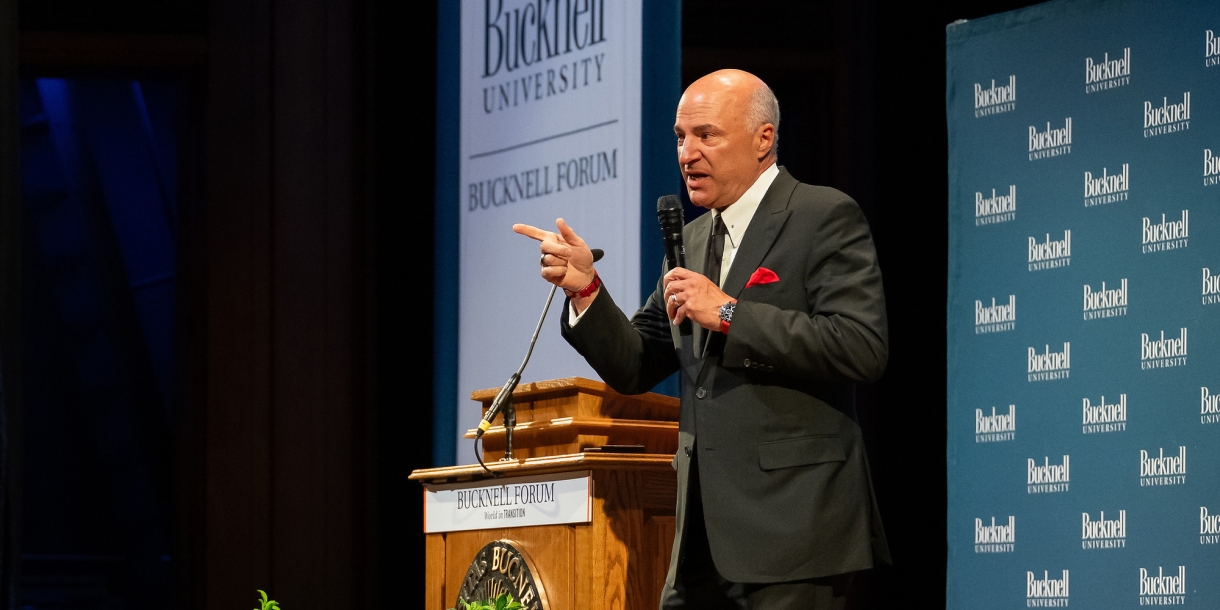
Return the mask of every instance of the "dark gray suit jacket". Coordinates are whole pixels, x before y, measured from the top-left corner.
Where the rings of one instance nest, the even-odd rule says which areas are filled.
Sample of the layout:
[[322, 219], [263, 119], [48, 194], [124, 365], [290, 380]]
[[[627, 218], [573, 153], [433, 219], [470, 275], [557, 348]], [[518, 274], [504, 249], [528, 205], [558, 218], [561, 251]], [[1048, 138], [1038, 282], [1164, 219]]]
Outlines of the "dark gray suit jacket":
[[[574, 328], [561, 315], [563, 335], [615, 391], [628, 394], [644, 393], [676, 370], [681, 371], [680, 447], [675, 462], [678, 473], [677, 530], [667, 582], [672, 585], [681, 554], [691, 450], [697, 453], [708, 540], [717, 570], [729, 581], [759, 583], [796, 580], [850, 572], [889, 562], [889, 553], [875, 501], [860, 428], [855, 420], [854, 382], [872, 382], [882, 374], [888, 357], [886, 318], [882, 282], [868, 225], [855, 201], [835, 189], [801, 184], [782, 168], [751, 220], [722, 289], [739, 301], [720, 356], [707, 358], [695, 334], [683, 337], [666, 317], [661, 282], [642, 308], [628, 321], [604, 288]], [[713, 216], [707, 213], [684, 227], [688, 268], [702, 271]], [[749, 278], [761, 266], [776, 272], [780, 281], [744, 288]]]

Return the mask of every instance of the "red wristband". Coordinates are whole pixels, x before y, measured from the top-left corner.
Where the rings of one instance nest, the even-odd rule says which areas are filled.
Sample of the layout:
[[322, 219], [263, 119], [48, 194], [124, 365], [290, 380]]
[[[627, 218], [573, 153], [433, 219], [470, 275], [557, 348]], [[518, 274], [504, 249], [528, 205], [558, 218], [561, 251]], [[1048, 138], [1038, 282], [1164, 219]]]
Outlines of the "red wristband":
[[583, 288], [578, 291], [564, 290], [565, 295], [570, 299], [579, 298], [585, 298], [595, 293], [601, 286], [601, 281], [599, 276], [595, 270], [595, 274], [593, 280]]
[[719, 330], [719, 332], [726, 335], [730, 327], [730, 323], [725, 321], [721, 320]]

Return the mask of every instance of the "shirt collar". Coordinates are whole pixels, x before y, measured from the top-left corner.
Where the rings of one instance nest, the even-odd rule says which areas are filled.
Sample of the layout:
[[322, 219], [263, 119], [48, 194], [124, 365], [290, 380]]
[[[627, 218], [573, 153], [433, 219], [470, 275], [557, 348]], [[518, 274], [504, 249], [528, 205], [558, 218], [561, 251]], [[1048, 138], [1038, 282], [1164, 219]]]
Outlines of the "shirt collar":
[[746, 230], [753, 216], [770, 186], [779, 173], [777, 166], [774, 162], [761, 174], [747, 191], [734, 203], [721, 209], [719, 213], [727, 229], [729, 238], [733, 248], [738, 248]]

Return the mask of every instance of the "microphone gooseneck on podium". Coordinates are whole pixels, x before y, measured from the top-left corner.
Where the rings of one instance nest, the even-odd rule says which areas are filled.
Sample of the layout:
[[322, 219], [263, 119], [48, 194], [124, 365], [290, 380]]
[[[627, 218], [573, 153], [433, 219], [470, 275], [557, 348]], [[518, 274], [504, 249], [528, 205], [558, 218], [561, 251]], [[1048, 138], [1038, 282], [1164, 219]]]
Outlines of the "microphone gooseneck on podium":
[[[504, 461], [512, 460], [512, 431], [516, 424], [512, 396], [530, 359], [558, 285], [552, 285], [528, 347], [527, 352], [520, 366], [510, 377], [498, 393], [476, 429], [474, 449], [478, 462], [486, 472], [494, 476], [500, 476], [487, 467], [482, 458], [478, 445], [479, 441], [487, 431], [498, 414], [504, 411], [506, 441]], [[604, 251], [600, 249], [591, 249], [594, 263], [600, 261], [604, 255]]]

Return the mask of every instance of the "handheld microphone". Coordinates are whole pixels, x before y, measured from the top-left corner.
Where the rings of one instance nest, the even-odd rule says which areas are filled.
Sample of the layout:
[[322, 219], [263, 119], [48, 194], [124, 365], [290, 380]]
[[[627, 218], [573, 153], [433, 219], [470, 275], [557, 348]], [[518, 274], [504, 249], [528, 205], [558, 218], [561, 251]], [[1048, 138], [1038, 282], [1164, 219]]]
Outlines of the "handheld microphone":
[[[671, 270], [676, 267], [685, 267], [685, 256], [682, 233], [684, 222], [682, 203], [677, 195], [666, 195], [657, 199], [657, 215], [665, 246], [667, 268]], [[680, 335], [690, 335], [693, 328], [688, 318], [679, 325]]]
[[666, 263], [669, 269], [677, 267], [685, 267], [683, 238], [682, 233], [684, 222], [682, 203], [677, 195], [666, 195], [657, 199], [657, 216], [665, 246]]
[[[490, 427], [496, 416], [506, 405], [511, 403], [511, 395], [519, 383], [523, 372], [529, 361], [557, 288], [556, 284], [552, 286], [540, 318], [534, 331], [525, 358], [517, 370], [502, 387], [476, 429], [476, 438], [481, 438]], [[591, 249], [594, 263], [600, 261], [604, 255], [604, 251], [600, 249]]]

